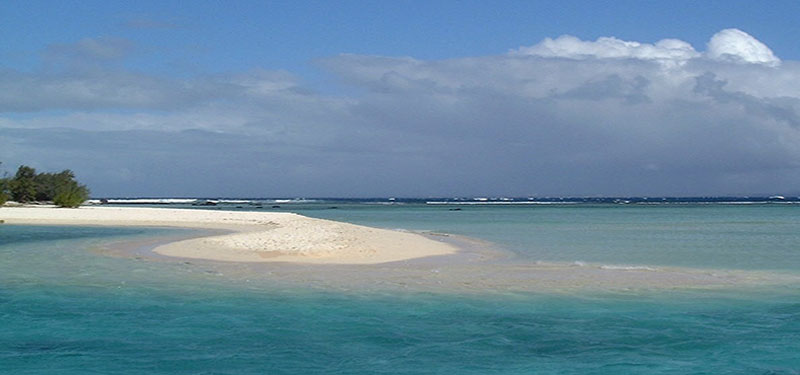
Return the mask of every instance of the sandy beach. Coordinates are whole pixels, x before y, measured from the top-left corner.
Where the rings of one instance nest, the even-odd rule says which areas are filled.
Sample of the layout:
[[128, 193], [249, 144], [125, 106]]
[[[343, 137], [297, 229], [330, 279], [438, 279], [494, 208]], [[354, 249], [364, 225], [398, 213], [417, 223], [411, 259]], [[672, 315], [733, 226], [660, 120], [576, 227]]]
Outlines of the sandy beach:
[[62, 225], [177, 227], [215, 230], [223, 233], [174, 242], [162, 245], [153, 250], [159, 254], [176, 257], [236, 262], [285, 262], [327, 264], [376, 264], [432, 256], [454, 254], [457, 249], [452, 245], [414, 233], [374, 228], [326, 220], [310, 218], [291, 213], [242, 212], [188, 209], [126, 207], [90, 207], [67, 209], [49, 207], [5, 207], [0, 210], [0, 219], [10, 224]]

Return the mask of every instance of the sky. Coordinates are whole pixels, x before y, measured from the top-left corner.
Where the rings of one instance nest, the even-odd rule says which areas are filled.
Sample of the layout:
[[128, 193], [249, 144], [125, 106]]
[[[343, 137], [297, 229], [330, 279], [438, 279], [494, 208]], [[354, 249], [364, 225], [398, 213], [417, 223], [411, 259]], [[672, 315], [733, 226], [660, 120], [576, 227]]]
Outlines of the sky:
[[234, 1], [165, 2], [161, 1], [22, 1], [0, 3], [0, 171], [12, 174], [21, 163], [45, 171], [73, 170], [95, 197], [318, 197], [578, 196], [688, 196], [800, 194], [800, 168], [800, 2], [794, 1], [552, 1]]

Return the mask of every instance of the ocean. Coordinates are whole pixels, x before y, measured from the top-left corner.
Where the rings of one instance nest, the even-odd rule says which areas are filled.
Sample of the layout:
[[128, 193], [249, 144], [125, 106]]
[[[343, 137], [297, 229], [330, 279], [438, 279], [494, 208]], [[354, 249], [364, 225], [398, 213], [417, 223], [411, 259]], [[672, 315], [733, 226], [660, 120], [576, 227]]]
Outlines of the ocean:
[[[770, 202], [731, 204], [716, 202], [684, 202], [615, 204], [607, 202], [571, 202], [567, 204], [431, 204], [380, 200], [238, 202], [193, 208], [282, 211], [379, 227], [465, 236], [488, 242], [505, 256], [491, 267], [520, 267], [531, 264], [557, 264], [595, 269], [635, 270], [668, 268], [780, 276], [767, 282], [651, 288], [623, 286], [531, 289], [499, 286], [459, 288], [382, 287], [379, 281], [343, 286], [316, 267], [303, 268], [303, 278], [316, 275], [311, 283], [284, 273], [263, 278], [242, 276], [254, 270], [151, 256], [147, 250], [153, 240], [190, 235], [192, 231], [162, 228], [53, 227], [0, 225], [0, 374], [648, 374], [800, 374], [800, 283], [800, 205]], [[346, 269], [357, 279], [359, 266]], [[185, 203], [170, 206], [193, 207]]]

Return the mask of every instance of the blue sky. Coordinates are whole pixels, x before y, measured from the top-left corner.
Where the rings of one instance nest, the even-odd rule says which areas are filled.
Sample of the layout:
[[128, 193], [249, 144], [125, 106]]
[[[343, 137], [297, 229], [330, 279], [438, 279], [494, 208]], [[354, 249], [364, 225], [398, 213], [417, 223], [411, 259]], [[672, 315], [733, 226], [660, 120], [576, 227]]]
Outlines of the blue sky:
[[664, 38], [678, 38], [701, 48], [709, 36], [722, 29], [736, 27], [754, 35], [784, 59], [798, 59], [800, 53], [792, 36], [800, 34], [800, 25], [794, 16], [800, 11], [800, 4], [794, 1], [776, 1], [765, 4], [749, 1], [570, 1], [548, 2], [518, 1], [315, 1], [311, 2], [221, 1], [179, 2], [147, 1], [127, 2], [113, 1], [28, 1], [3, 3], [0, 7], [3, 15], [2, 42], [5, 59], [16, 67], [30, 67], [41, 50], [52, 43], [69, 43], [86, 37], [119, 36], [137, 42], [141, 55], [133, 67], [175, 74], [175, 68], [166, 66], [172, 62], [197, 64], [200, 72], [240, 70], [254, 67], [293, 70], [318, 58], [343, 53], [407, 56], [423, 59], [438, 59], [499, 54], [520, 46], [532, 44], [544, 38], [568, 34], [591, 40], [604, 36], [651, 43]]
[[[697, 1], [532, 2], [518, 1], [171, 2], [31, 1], [0, 3], [0, 105], [0, 158], [8, 172], [23, 162], [44, 170], [71, 168], [100, 196], [151, 196], [174, 195], [237, 196], [616, 195], [682, 195], [800, 192], [800, 146], [796, 146], [798, 106], [799, 2]], [[684, 44], [656, 44], [663, 39], [677, 39]]]

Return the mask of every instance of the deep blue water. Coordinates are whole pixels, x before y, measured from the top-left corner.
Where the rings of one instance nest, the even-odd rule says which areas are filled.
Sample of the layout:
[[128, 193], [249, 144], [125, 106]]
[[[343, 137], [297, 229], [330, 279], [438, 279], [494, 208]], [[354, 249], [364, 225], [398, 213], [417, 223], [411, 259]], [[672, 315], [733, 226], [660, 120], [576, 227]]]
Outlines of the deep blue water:
[[[718, 289], [683, 289], [648, 291], [460, 294], [385, 291], [345, 292], [285, 284], [241, 285], [238, 281], [192, 270], [179, 262], [151, 262], [94, 253], [91, 249], [111, 240], [169, 234], [170, 230], [16, 226], [0, 225], [0, 373], [17, 374], [593, 374], [800, 374], [800, 290], [797, 285]], [[771, 259], [748, 268], [797, 271], [793, 260], [799, 246], [793, 230], [795, 212], [779, 209], [749, 208], [664, 211], [605, 211], [595, 208], [540, 211], [499, 208], [454, 212], [415, 207], [393, 208], [308, 209], [306, 214], [390, 227], [452, 231], [497, 240], [521, 254], [522, 259], [546, 257], [548, 253], [527, 238], [543, 239], [551, 254], [570, 253], [564, 259], [580, 258], [615, 263], [625, 260], [605, 248], [614, 245], [651, 263], [670, 262], [694, 248], [696, 263], [721, 267], [738, 263], [717, 255], [727, 247], [752, 259], [788, 257], [787, 265], [776, 267]], [[657, 256], [671, 239], [679, 250], [661, 258]], [[559, 234], [574, 233], [576, 238], [558, 241]], [[499, 235], [490, 229], [507, 228]], [[746, 254], [741, 241], [752, 248]]]

